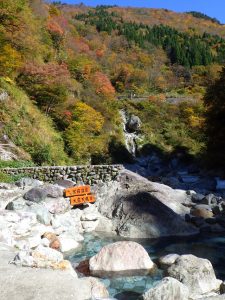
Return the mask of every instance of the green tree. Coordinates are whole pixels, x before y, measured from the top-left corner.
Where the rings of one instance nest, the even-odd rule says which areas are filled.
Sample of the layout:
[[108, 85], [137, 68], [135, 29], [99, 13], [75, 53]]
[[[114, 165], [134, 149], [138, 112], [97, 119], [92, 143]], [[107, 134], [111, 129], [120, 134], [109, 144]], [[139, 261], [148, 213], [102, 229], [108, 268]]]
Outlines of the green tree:
[[224, 168], [225, 166], [225, 66], [220, 75], [219, 79], [216, 80], [208, 89], [204, 99], [207, 110], [206, 117], [206, 133], [208, 138], [207, 143], [207, 158], [209, 162], [212, 166]]

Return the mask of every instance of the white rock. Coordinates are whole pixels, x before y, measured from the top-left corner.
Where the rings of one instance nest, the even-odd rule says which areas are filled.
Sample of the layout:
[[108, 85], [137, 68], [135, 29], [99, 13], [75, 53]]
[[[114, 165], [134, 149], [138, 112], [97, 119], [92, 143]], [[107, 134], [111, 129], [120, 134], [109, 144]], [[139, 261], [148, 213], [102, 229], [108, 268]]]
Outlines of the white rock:
[[23, 221], [29, 223], [27, 224], [33, 225], [37, 223], [37, 221], [36, 214], [32, 212], [29, 212], [19, 211], [18, 214], [20, 218], [21, 222], [23, 219]]
[[28, 251], [30, 250], [30, 246], [28, 241], [26, 240], [15, 240], [14, 247], [19, 249], [20, 250]]
[[55, 232], [53, 228], [51, 227], [53, 226], [47, 226], [43, 224], [37, 223], [39, 224], [37, 224], [33, 226], [32, 226], [31, 230], [31, 234], [37, 233], [41, 236], [46, 232], [50, 232], [54, 233]]
[[84, 232], [90, 232], [95, 231], [95, 230], [98, 225], [99, 221], [97, 220], [95, 221], [85, 221], [81, 222], [82, 224], [82, 226], [84, 230]]
[[176, 259], [180, 256], [177, 254], [168, 254], [168, 255], [161, 257], [160, 257], [159, 261], [160, 265], [163, 269], [167, 269], [170, 266], [175, 263]]
[[17, 254], [12, 262], [13, 263], [17, 265], [25, 266], [30, 267], [32, 267], [34, 264], [34, 260], [32, 256], [31, 256], [29, 251], [23, 250], [21, 251]]
[[99, 214], [97, 213], [84, 213], [81, 217], [81, 221], [94, 221], [98, 220], [99, 216]]
[[34, 248], [40, 245], [41, 243], [41, 239], [40, 235], [36, 234], [36, 235], [28, 237], [27, 240], [29, 244], [30, 248]]
[[91, 258], [89, 263], [90, 269], [93, 273], [100, 271], [109, 272], [113, 272], [143, 270], [148, 270], [153, 269], [154, 265], [145, 249], [139, 244], [134, 242], [123, 241], [125, 242], [118, 242], [105, 246], [101, 249], [99, 253]]
[[175, 263], [170, 266], [167, 271], [168, 275], [178, 280], [188, 287], [190, 292], [190, 297], [196, 298], [197, 296], [206, 294], [211, 292], [215, 292], [219, 291], [220, 287], [221, 281], [216, 279], [215, 273], [213, 269], [212, 265], [209, 260], [205, 259], [199, 258], [193, 255], [182, 255], [176, 259]]
[[76, 241], [70, 238], [65, 238], [59, 237], [60, 245], [60, 250], [63, 252], [67, 252], [73, 250], [74, 250], [80, 247], [80, 244]]
[[48, 261], [57, 262], [61, 262], [63, 259], [63, 255], [59, 251], [39, 245], [32, 253], [34, 260], [38, 260], [40, 259]]
[[19, 213], [8, 211], [6, 212], [5, 213], [5, 219], [7, 222], [18, 223], [20, 223], [18, 222], [22, 219], [21, 218], [18, 214]]
[[54, 218], [52, 220], [52, 227], [55, 229], [60, 227], [71, 228], [71, 227], [75, 228], [76, 224], [75, 220], [73, 218], [70, 213], [71, 212], [67, 212], [67, 213], [60, 215], [54, 215]]
[[70, 214], [71, 216], [74, 220], [76, 222], [80, 221], [82, 216], [84, 213], [83, 211], [78, 208], [71, 210]]
[[164, 277], [162, 281], [158, 283], [155, 287], [146, 292], [143, 296], [143, 300], [164, 300], [162, 299], [169, 300], [188, 300], [189, 295], [189, 291], [187, 287], [176, 279], [169, 277]]
[[19, 222], [18, 226], [15, 227], [14, 234], [18, 236], [25, 236], [30, 232], [31, 226], [28, 224], [24, 222], [20, 223]]
[[101, 300], [99, 299], [103, 300], [105, 299], [105, 300], [109, 299], [109, 294], [106, 288], [102, 282], [99, 279], [91, 277], [87, 277], [87, 278], [82, 279], [87, 282], [91, 285], [91, 289], [92, 299]]
[[59, 214], [64, 213], [70, 210], [71, 209], [70, 200], [67, 198], [59, 197], [61, 198], [52, 199], [54, 198], [47, 198], [44, 200], [44, 204], [46, 208], [47, 208], [50, 213], [55, 214]]
[[87, 203], [86, 205], [88, 205], [83, 209], [83, 213], [87, 214], [92, 213], [98, 213], [98, 210], [96, 205], [94, 204]]
[[69, 238], [75, 240], [77, 242], [82, 242], [84, 239], [84, 237], [79, 233], [73, 230], [74, 231], [69, 230], [65, 232], [59, 235], [61, 236], [58, 237], [65, 238]]
[[95, 231], [102, 232], [107, 232], [112, 233], [113, 231], [113, 224], [112, 220], [108, 219], [108, 218], [103, 216], [99, 216], [98, 220], [98, 224], [96, 228], [95, 227]]
[[5, 228], [1, 230], [0, 231], [0, 242], [1, 242], [10, 246], [14, 246], [15, 243], [12, 232], [10, 229]]
[[50, 242], [47, 238], [43, 238], [42, 240], [41, 238], [41, 244], [46, 247], [49, 247]]

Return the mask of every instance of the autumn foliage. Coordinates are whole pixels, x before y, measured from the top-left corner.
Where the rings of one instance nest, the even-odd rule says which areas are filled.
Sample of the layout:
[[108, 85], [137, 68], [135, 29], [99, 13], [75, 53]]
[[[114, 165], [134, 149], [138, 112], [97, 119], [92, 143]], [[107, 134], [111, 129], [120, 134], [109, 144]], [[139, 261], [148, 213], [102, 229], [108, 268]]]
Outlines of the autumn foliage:
[[[112, 163], [112, 145], [117, 145], [116, 153], [124, 153], [124, 141], [119, 110], [126, 108], [128, 112], [140, 116], [143, 122], [141, 147], [152, 143], [164, 151], [172, 151], [177, 147], [186, 147], [191, 154], [199, 155], [204, 147], [203, 134], [205, 106], [201, 103], [207, 86], [211, 85], [218, 77], [225, 59], [225, 43], [224, 26], [203, 15], [194, 13], [180, 14], [170, 11], [151, 9], [111, 7], [99, 6], [95, 8], [82, 5], [62, 5], [57, 2], [51, 4], [38, 0], [0, 0], [0, 89], [8, 89], [8, 93], [13, 92], [15, 101], [19, 102], [18, 94], [27, 97], [25, 114], [22, 106], [9, 106], [19, 111], [15, 118], [6, 106], [1, 112], [8, 133], [15, 143], [26, 149], [37, 163], [47, 162], [55, 163], [60, 162], [59, 157], [71, 157], [72, 162], [83, 163]], [[38, 117], [44, 125], [37, 126], [43, 134], [46, 125], [47, 135], [52, 137], [41, 146], [40, 137], [36, 139], [28, 128], [32, 122], [36, 125]], [[183, 98], [189, 100], [185, 104], [173, 105], [167, 103], [168, 98]], [[130, 95], [134, 95], [143, 101], [129, 101]], [[62, 148], [59, 152], [53, 149], [53, 141]], [[34, 121], [29, 113], [35, 108]], [[30, 142], [26, 137], [26, 130], [30, 136]], [[13, 123], [7, 127], [7, 120]], [[29, 123], [24, 122], [29, 115]], [[21, 129], [19, 124], [24, 124]]]

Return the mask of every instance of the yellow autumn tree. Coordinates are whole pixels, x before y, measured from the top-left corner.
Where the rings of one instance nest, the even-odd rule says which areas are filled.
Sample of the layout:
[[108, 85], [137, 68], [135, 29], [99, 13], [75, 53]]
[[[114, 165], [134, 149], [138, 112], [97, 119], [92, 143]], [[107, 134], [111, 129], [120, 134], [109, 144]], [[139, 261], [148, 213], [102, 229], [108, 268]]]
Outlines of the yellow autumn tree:
[[77, 102], [75, 106], [73, 116], [73, 120], [70, 125], [65, 132], [65, 137], [69, 152], [74, 159], [78, 163], [86, 163], [91, 162], [92, 155], [97, 155], [102, 152], [104, 147], [104, 143], [103, 138], [101, 134], [103, 128], [104, 122], [104, 117], [92, 107], [82, 102]]
[[22, 64], [22, 58], [20, 54], [17, 50], [13, 49], [11, 45], [9, 44], [7, 44], [3, 46], [0, 52], [0, 75], [5, 76], [11, 76]]

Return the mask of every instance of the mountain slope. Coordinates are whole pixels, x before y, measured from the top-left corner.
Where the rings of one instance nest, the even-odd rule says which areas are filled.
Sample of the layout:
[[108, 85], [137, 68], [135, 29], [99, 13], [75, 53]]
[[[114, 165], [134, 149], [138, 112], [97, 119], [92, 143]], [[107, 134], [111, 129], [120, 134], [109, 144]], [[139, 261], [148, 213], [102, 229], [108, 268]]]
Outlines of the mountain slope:
[[[224, 26], [212, 20], [195, 17], [191, 14], [179, 14], [170, 11], [162, 10], [113, 7], [102, 6], [94, 8], [78, 5], [47, 4], [40, 0], [0, 0], [0, 88], [11, 96], [1, 106], [1, 134], [7, 134], [15, 144], [29, 153], [34, 161], [39, 164], [47, 163], [58, 164], [69, 162], [76, 163], [107, 163], [121, 161], [121, 156], [130, 158], [125, 147], [123, 132], [119, 110], [124, 109], [128, 115], [135, 114], [141, 118], [143, 125], [139, 133], [142, 137], [139, 149], [153, 145], [163, 151], [169, 153], [181, 148], [193, 155], [200, 155], [204, 148], [204, 106], [202, 102], [206, 87], [216, 79], [225, 60], [225, 51]], [[135, 94], [141, 103], [129, 99]], [[176, 106], [167, 100], [173, 98]]]

